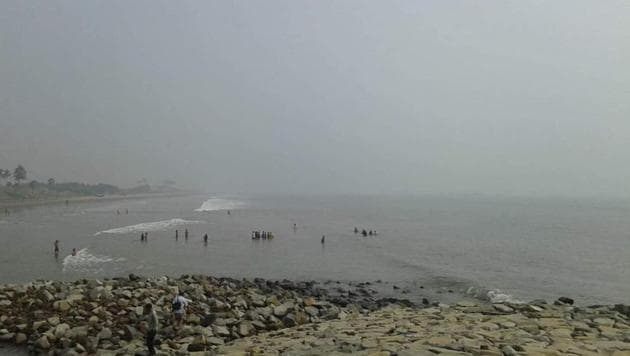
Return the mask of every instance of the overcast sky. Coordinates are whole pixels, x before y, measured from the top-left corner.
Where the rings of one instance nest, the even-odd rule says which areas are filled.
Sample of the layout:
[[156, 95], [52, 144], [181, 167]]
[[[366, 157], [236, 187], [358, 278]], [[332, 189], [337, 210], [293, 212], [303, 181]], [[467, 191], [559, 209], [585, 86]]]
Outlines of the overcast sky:
[[0, 1], [0, 168], [12, 168], [20, 162], [39, 179], [75, 180], [132, 186], [142, 176], [156, 183], [168, 177], [185, 186], [221, 192], [360, 193], [468, 193], [525, 195], [630, 195], [630, 2], [624, 1], [203, 1]]

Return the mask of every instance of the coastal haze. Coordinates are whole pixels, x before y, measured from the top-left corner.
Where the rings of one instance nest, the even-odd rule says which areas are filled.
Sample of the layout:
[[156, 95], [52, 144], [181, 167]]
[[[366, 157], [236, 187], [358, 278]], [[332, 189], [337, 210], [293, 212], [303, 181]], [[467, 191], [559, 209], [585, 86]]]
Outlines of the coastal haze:
[[[27, 181], [106, 183], [129, 188], [140, 182], [155, 186], [172, 179], [180, 189], [206, 193], [62, 204], [13, 209], [0, 219], [0, 282], [25, 282], [39, 278], [67, 280], [135, 274], [154, 276], [199, 273], [222, 276], [382, 282], [384, 291], [400, 286], [408, 298], [505, 300], [554, 299], [567, 294], [580, 303], [621, 303], [630, 295], [630, 164], [630, 20], [630, 3], [618, 1], [492, 2], [477, 3], [390, 1], [245, 2], [85, 1], [30, 2], [3, 1], [0, 14], [0, 168], [27, 167]], [[271, 231], [276, 237], [271, 241], [252, 241], [252, 230]], [[353, 233], [354, 226], [379, 232], [367, 238]], [[56, 259], [52, 253], [53, 240], [61, 241], [61, 253]], [[148, 243], [140, 243], [141, 232], [148, 232]], [[182, 235], [186, 227], [192, 232], [187, 242]], [[207, 246], [201, 242], [204, 232], [210, 234]]]
[[493, 1], [478, 3], [395, 1], [234, 2], [100, 1], [10, 1], [2, 1], [0, 16], [0, 165], [8, 169], [22, 163], [39, 180], [102, 182], [128, 187], [144, 176], [154, 182], [171, 178], [183, 186], [216, 192], [411, 194], [460, 194], [628, 196], [630, 123], [630, 45], [630, 5], [624, 1], [559, 1], [549, 2]]

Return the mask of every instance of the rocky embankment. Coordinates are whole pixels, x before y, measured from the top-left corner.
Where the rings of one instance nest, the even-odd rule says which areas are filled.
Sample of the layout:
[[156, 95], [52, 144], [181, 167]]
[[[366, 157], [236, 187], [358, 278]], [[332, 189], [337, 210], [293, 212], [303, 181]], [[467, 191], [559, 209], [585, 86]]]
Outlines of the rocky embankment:
[[[0, 341], [22, 345], [35, 354], [75, 355], [79, 354], [126, 355], [144, 352], [141, 317], [143, 304], [154, 303], [161, 325], [157, 338], [161, 354], [171, 354], [210, 351], [227, 342], [260, 333], [312, 323], [346, 317], [351, 312], [374, 310], [398, 300], [390, 299], [377, 300], [371, 296], [375, 293], [360, 285], [349, 297], [329, 296], [325, 289], [320, 288], [313, 282], [270, 281], [261, 279], [241, 280], [203, 276], [183, 276], [179, 278], [157, 278], [147, 279], [131, 275], [129, 277], [103, 280], [81, 280], [74, 282], [43, 281], [19, 285], [0, 285]], [[179, 290], [191, 301], [184, 327], [176, 332], [171, 325], [170, 308], [172, 299]]]
[[499, 356], [528, 355], [599, 355], [630, 356], [630, 307], [623, 305], [580, 308], [559, 301], [554, 306], [542, 302], [512, 305], [503, 304], [485, 305], [463, 302], [456, 305], [413, 309], [393, 305], [368, 314], [352, 313], [343, 316], [343, 320], [335, 320], [284, 329], [235, 341], [218, 349], [219, 354], [236, 355], [283, 355], [290, 356], [351, 354], [378, 356], [495, 355]]
[[[42, 281], [21, 285], [0, 285], [0, 341], [20, 345], [34, 354], [65, 355], [125, 355], [144, 354], [142, 327], [142, 306], [150, 301], [155, 305], [161, 325], [158, 335], [159, 355], [196, 355], [328, 355], [343, 353], [370, 355], [608, 355], [618, 356], [630, 355], [630, 307], [622, 305], [609, 306], [575, 307], [569, 298], [561, 298], [552, 305], [542, 301], [525, 304], [482, 304], [462, 302], [450, 306], [424, 301], [423, 308], [410, 307], [410, 303], [395, 299], [377, 299], [369, 283], [360, 283], [342, 293], [330, 294], [313, 282], [270, 281], [261, 279], [245, 280], [199, 276], [166, 277], [147, 279], [132, 275], [127, 278], [65, 282]], [[192, 300], [184, 327], [176, 332], [171, 325], [170, 302], [179, 290]]]

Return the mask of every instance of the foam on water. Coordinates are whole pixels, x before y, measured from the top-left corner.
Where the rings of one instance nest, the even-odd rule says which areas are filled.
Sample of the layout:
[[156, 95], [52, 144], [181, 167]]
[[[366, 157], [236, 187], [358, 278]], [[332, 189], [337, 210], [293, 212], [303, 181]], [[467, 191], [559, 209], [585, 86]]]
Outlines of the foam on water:
[[239, 209], [244, 207], [245, 205], [244, 203], [239, 201], [214, 197], [207, 200], [202, 204], [200, 208], [194, 210], [197, 211], [208, 211], [229, 210], [234, 210]]
[[505, 303], [522, 304], [523, 302], [510, 294], [503, 292], [498, 289], [486, 289], [474, 287], [469, 287], [466, 294], [482, 300], [491, 302], [492, 303]]
[[206, 223], [203, 221], [193, 221], [176, 218], [175, 219], [165, 220], [160, 221], [143, 223], [106, 230], [95, 233], [94, 236], [102, 234], [124, 234], [142, 232], [158, 231], [162, 231], [167, 230], [180, 225]]
[[74, 271], [88, 271], [98, 267], [98, 265], [106, 263], [113, 263], [125, 261], [125, 258], [117, 258], [106, 256], [95, 255], [90, 253], [86, 247], [82, 249], [78, 250], [75, 256], [69, 255], [64, 258], [63, 263], [63, 272]]

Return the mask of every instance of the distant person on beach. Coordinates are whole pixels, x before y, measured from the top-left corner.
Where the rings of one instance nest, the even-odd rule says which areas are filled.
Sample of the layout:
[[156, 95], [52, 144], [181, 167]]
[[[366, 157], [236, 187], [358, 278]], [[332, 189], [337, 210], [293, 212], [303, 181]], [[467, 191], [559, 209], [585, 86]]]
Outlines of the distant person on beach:
[[186, 311], [186, 309], [189, 303], [188, 299], [184, 297], [178, 292], [178, 293], [175, 297], [172, 302], [171, 308], [173, 313], [174, 320], [174, 324], [173, 324], [175, 328], [181, 328]]
[[120, 215], [120, 211], [117, 209], [116, 213], [117, 211], [117, 215]]
[[144, 306], [143, 311], [144, 317], [141, 319], [147, 323], [146, 338], [146, 345], [148, 349], [149, 355], [155, 355], [156, 352], [154, 346], [155, 337], [159, 328], [159, 320], [155, 311], [151, 303], [148, 303]]
[[178, 230], [175, 230], [175, 238], [177, 241], [178, 237]]
[[71, 254], [72, 256], [76, 256], [77, 253], [76, 248], [73, 248]]
[[5, 208], [5, 215], [8, 216], [10, 215], [9, 209], [7, 208]]
[[187, 229], [185, 229], [185, 239], [189, 239], [188, 238], [189, 233]]
[[297, 228], [296, 224], [294, 222], [293, 227], [293, 229], [296, 230]]
[[230, 210], [227, 210], [227, 215], [231, 215], [231, 214]]
[[354, 227], [354, 233], [357, 234], [358, 234], [359, 231], [357, 227]]
[[364, 228], [362, 231], [362, 234], [364, 237], [367, 236], [367, 232]]
[[59, 240], [55, 240], [54, 245], [54, 252], [55, 256], [58, 256], [59, 252]]
[[68, 206], [69, 204], [69, 200], [65, 200], [65, 205]]
[[208, 239], [208, 234], [206, 233], [203, 238], [205, 244], [206, 243], [207, 245]]
[[127, 209], [125, 209], [125, 214], [128, 214], [129, 212], [129, 210]]
[[372, 230], [369, 231], [369, 236], [372, 236], [373, 234]]
[[325, 242], [325, 235], [322, 235], [321, 242], [322, 246]]

